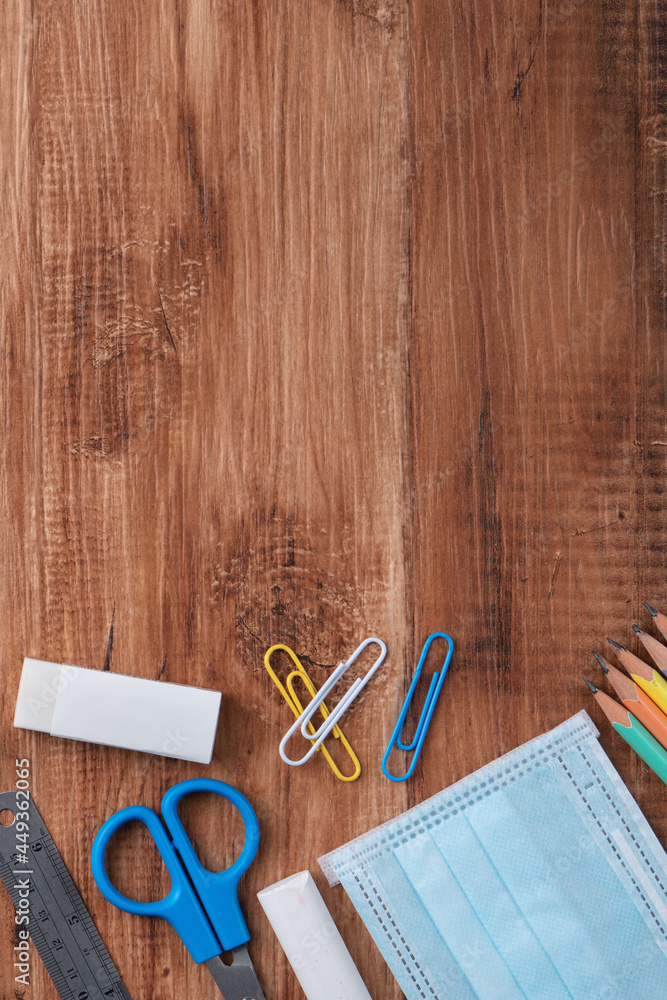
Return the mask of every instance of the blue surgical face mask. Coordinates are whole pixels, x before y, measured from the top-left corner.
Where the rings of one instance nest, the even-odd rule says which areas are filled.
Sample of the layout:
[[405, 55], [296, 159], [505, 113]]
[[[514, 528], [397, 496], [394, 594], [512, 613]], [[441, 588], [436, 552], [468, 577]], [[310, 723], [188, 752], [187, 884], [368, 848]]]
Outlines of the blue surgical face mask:
[[559, 727], [516, 750], [390, 822], [320, 860], [331, 884], [341, 881], [409, 1000], [664, 1000], [667, 995], [667, 858], [639, 809], [599, 745], [596, 728], [584, 712]]

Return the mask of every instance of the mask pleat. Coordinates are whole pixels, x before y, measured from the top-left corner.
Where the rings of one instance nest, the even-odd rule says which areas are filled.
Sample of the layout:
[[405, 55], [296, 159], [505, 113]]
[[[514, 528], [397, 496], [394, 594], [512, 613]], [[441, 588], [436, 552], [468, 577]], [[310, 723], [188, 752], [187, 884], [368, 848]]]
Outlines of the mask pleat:
[[322, 866], [341, 881], [409, 1000], [666, 1000], [667, 991], [667, 856], [597, 741], [597, 732], [584, 712], [563, 725], [484, 768], [392, 821], [327, 856]]
[[445, 825], [436, 825], [431, 834], [483, 926], [523, 992], [526, 1000], [571, 1000], [571, 995], [549, 957], [547, 951], [536, 936], [491, 861], [471, 826], [464, 811], [453, 817]]
[[522, 1000], [523, 994], [509, 969], [498, 952], [440, 852], [430, 836], [424, 834], [394, 851], [397, 859], [436, 926], [439, 933], [466, 977], [479, 1000]]
[[[387, 853], [376, 859], [369, 870], [361, 869], [353, 875], [342, 874], [342, 883], [359, 911], [371, 913], [369, 929], [406, 996], [437, 1000], [454, 997], [458, 1000], [476, 1000], [476, 996], [435, 926], [431, 917], [411, 885], [393, 854]], [[400, 899], [400, 908], [393, 905], [396, 899]]]

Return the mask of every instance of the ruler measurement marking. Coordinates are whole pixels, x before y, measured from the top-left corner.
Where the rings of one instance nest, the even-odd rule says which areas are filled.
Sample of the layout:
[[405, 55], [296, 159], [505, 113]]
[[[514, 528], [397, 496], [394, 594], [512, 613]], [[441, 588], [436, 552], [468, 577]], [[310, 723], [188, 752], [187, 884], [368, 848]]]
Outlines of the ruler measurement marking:
[[[67, 917], [49, 884], [49, 880], [53, 878], [51, 865], [45, 865], [41, 853], [35, 853], [36, 869], [41, 882], [31, 881], [29, 892], [32, 897], [29, 914], [32, 918], [29, 933], [58, 991], [65, 1000], [76, 1000], [82, 990], [73, 991], [71, 983], [77, 977], [90, 996], [96, 996], [90, 990], [95, 988], [98, 984], [86, 982], [81, 972], [81, 963], [77, 963], [76, 957], [62, 936], [72, 931], [66, 924]], [[51, 839], [47, 833], [32, 843], [41, 843], [48, 850]], [[62, 935], [56, 939], [62, 944], [55, 952], [53, 933]], [[10, 891], [10, 896], [15, 905], [18, 901], [17, 891]], [[62, 917], [63, 928], [59, 927], [56, 918], [59, 911]], [[44, 917], [39, 917], [39, 913], [45, 913]], [[63, 949], [63, 956], [57, 953]], [[75, 949], [78, 943], [74, 940]], [[74, 971], [74, 978], [70, 973]]]
[[[79, 977], [84, 985], [90, 990], [96, 987], [103, 989], [111, 985], [107, 982], [100, 983], [95, 971], [91, 966], [86, 955], [83, 950], [85, 946], [78, 939], [76, 929], [79, 923], [77, 914], [71, 912], [70, 904], [65, 912], [62, 905], [56, 900], [58, 906], [63, 917], [67, 931], [75, 949], [79, 952], [83, 963], [88, 966], [92, 979], [79, 973]], [[68, 877], [62, 880], [68, 889], [76, 891], [73, 881], [61, 859], [61, 865]], [[73, 960], [75, 968], [79, 969], [81, 965], [76, 959], [73, 947], [67, 947], [68, 954]], [[90, 953], [97, 956], [96, 942], [88, 940], [93, 949]], [[77, 925], [71, 925], [71, 916], [77, 916]], [[55, 850], [55, 846], [49, 836], [53, 850]], [[68, 898], [66, 903], [71, 904], [72, 899]], [[97, 969], [104, 971], [100, 964]]]
[[[19, 899], [15, 878], [29, 876], [29, 934], [62, 1000], [130, 1000], [129, 995], [67, 868], [29, 795], [29, 828], [36, 834], [28, 840], [32, 869], [14, 870], [16, 866], [9, 863], [17, 851], [13, 827], [0, 827], [0, 876], [16, 909]], [[8, 808], [15, 813], [16, 792], [0, 793], [0, 809]], [[5, 856], [8, 847], [11, 853], [8, 861]]]
[[[49, 949], [51, 959], [57, 968], [61, 982], [65, 984], [71, 995], [76, 997], [71, 985], [72, 979], [78, 977], [82, 984], [88, 991], [108, 988], [109, 983], [100, 982], [94, 972], [69, 920], [71, 913], [71, 899], [67, 899], [67, 908], [63, 907], [47, 882], [44, 887], [45, 891], [38, 894], [48, 917], [41, 922], [49, 927], [49, 937], [45, 932], [44, 927], [40, 928], [43, 937]], [[44, 867], [40, 866], [44, 876], [54, 883], [53, 870], [49, 871]], [[54, 951], [54, 940], [50, 934], [59, 935], [56, 939], [61, 946]], [[66, 889], [74, 888], [74, 884], [70, 877], [66, 884]], [[82, 971], [87, 966], [92, 979]], [[44, 845], [48, 850], [50, 846], [44, 837]], [[75, 970], [75, 977], [71, 977], [70, 970]], [[93, 949], [91, 955], [95, 954], [97, 949]], [[59, 913], [61, 920], [57, 919]]]
[[[63, 989], [67, 990], [69, 994], [73, 996], [48, 943], [42, 927], [33, 920], [30, 935], [59, 993], [64, 996]], [[13, 903], [16, 907], [18, 898], [3, 875], [3, 881], [7, 888]], [[43, 909], [44, 904], [41, 892], [33, 890]], [[4, 866], [8, 873], [12, 873], [5, 861]], [[43, 947], [40, 948], [40, 941]]]

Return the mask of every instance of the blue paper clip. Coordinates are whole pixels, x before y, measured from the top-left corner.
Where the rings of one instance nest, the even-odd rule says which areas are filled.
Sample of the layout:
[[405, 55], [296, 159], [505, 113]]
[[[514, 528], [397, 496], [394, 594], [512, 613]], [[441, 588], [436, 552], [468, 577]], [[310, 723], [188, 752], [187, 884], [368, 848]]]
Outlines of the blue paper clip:
[[[389, 780], [399, 782], [408, 779], [414, 771], [448, 669], [453, 655], [454, 645], [453, 639], [445, 632], [434, 632], [427, 639], [422, 650], [415, 673], [382, 761], [382, 771]], [[432, 643], [435, 638], [442, 638], [447, 642], [448, 650], [441, 670], [434, 672], [413, 740], [410, 744], [403, 743], [401, 736], [405, 721], [427, 654]], [[414, 751], [414, 755], [407, 771], [404, 775], [396, 776], [388, 772], [387, 765], [389, 756], [394, 747], [409, 752]]]

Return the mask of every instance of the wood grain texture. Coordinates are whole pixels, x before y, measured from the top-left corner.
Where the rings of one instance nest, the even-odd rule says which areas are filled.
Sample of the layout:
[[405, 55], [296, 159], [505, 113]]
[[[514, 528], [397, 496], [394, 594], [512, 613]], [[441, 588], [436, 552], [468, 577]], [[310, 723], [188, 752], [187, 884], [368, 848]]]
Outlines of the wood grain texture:
[[[641, 601], [667, 610], [664, 564], [666, 159], [663, 4], [525, 0], [464, 6], [429, 0], [315, 0], [311, 3], [156, 0], [134, 3], [3, 0], [0, 123], [0, 398], [4, 426], [0, 483], [0, 658], [5, 690], [1, 728], [3, 788], [13, 786], [15, 756], [31, 759], [34, 797], [134, 998], [218, 995], [206, 969], [194, 966], [170, 927], [120, 913], [104, 902], [93, 883], [87, 858], [95, 830], [114, 809], [139, 801], [155, 808], [170, 783], [202, 773], [236, 783], [254, 802], [262, 829], [262, 847], [240, 890], [253, 938], [249, 949], [270, 1000], [297, 1000], [302, 994], [256, 902], [256, 890], [301, 868], [312, 870], [373, 996], [391, 1000], [401, 995], [343, 892], [326, 888], [315, 858], [586, 706], [602, 731], [602, 741], [663, 842], [667, 836], [664, 787], [610, 730], [578, 677], [607, 633], [639, 653], [631, 621], [654, 631]], [[208, 768], [16, 731], [11, 723], [23, 655], [222, 689], [223, 705], [213, 764]], [[391, 657], [346, 719], [345, 731], [362, 760], [361, 780], [345, 787], [318, 760], [301, 769], [286, 769], [276, 750], [291, 717], [262, 669], [263, 652], [273, 641], [291, 644], [320, 684], [332, 667], [371, 633], [386, 639]], [[380, 759], [424, 638], [443, 627], [456, 638], [455, 658], [417, 774], [407, 785], [390, 785], [380, 774]], [[241, 845], [233, 815], [203, 799], [187, 815], [204, 861], [222, 866]], [[132, 830], [113, 851], [119, 883], [148, 897], [165, 883], [150, 845]], [[12, 910], [0, 893], [0, 995], [14, 996]], [[56, 992], [36, 958], [32, 987], [16, 996], [53, 998]]]

